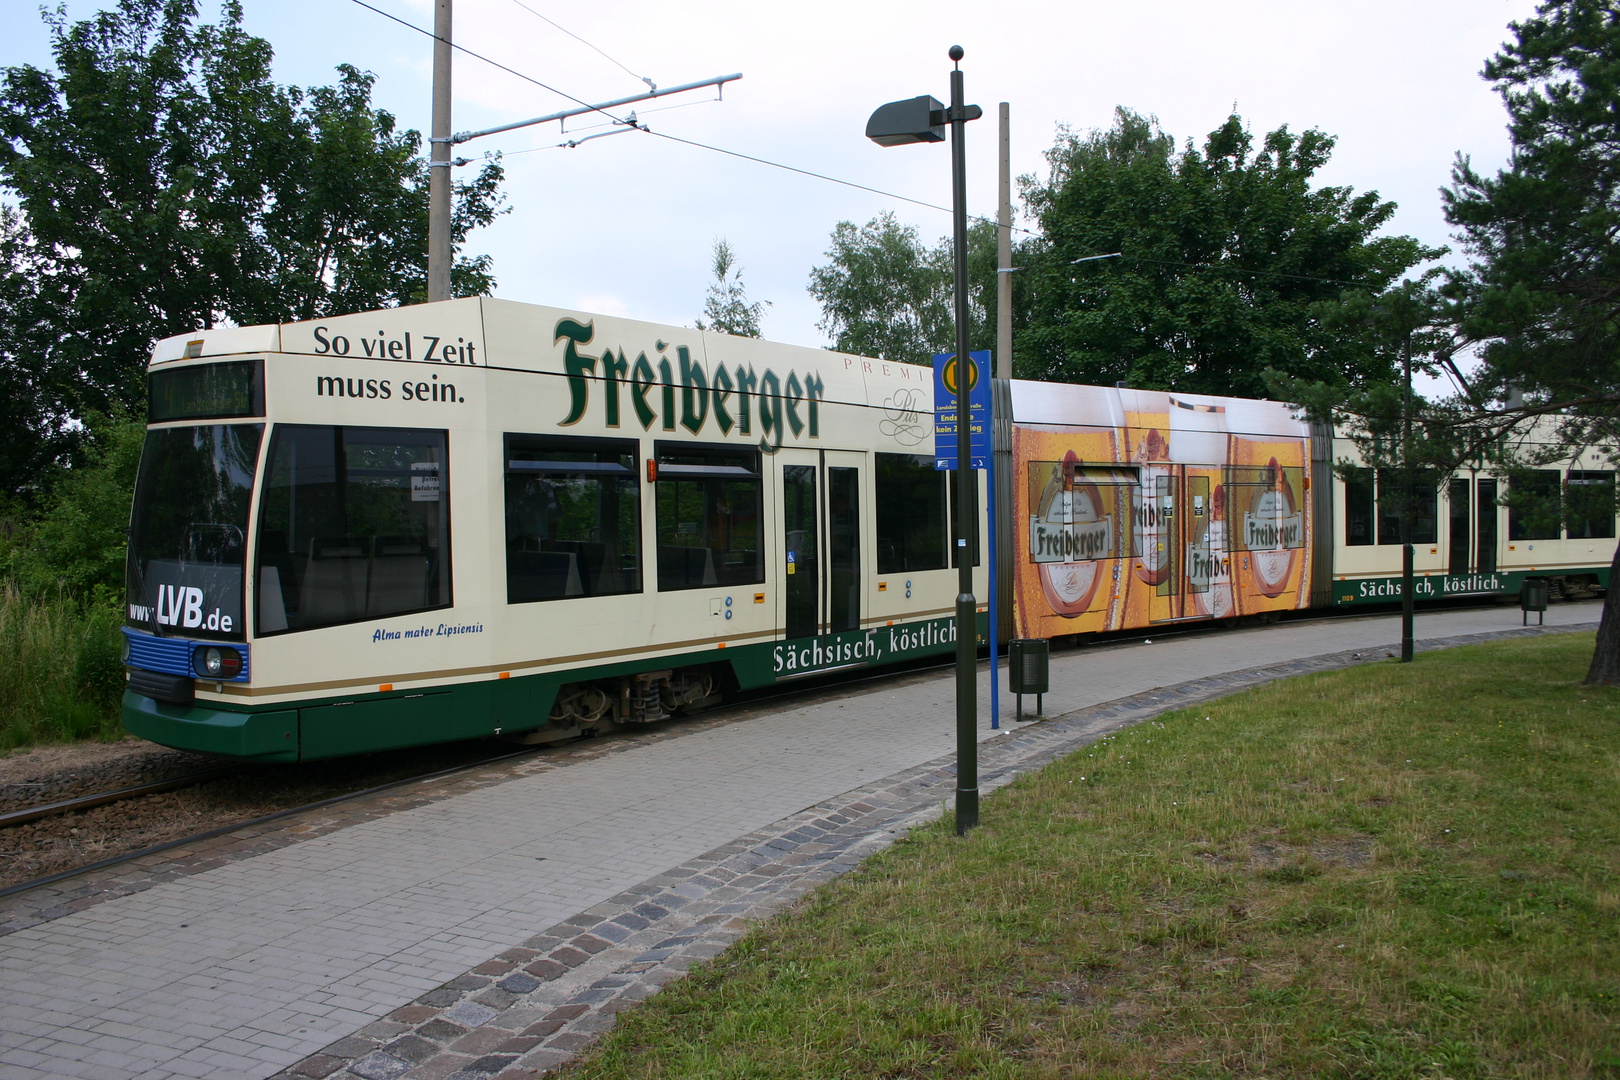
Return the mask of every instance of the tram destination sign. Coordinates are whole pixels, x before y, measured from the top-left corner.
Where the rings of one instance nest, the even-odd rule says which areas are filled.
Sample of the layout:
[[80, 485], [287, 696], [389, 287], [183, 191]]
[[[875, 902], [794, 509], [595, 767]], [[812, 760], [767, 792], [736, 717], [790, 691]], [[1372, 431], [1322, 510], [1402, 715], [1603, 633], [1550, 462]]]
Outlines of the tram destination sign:
[[955, 353], [937, 353], [933, 357], [935, 421], [935, 469], [956, 469], [958, 461], [958, 441], [960, 427], [957, 392], [961, 381], [965, 375], [969, 407], [966, 421], [970, 437], [969, 450], [972, 469], [985, 469], [991, 452], [991, 352], [985, 351], [970, 352], [968, 364], [959, 365]]

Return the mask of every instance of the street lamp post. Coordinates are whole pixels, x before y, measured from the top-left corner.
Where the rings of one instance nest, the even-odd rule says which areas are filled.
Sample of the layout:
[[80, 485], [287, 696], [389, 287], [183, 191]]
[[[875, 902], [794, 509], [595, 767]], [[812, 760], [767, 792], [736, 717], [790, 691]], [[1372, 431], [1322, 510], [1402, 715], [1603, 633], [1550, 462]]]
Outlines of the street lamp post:
[[973, 560], [969, 542], [976, 484], [972, 466], [970, 433], [968, 316], [965, 122], [981, 117], [981, 108], [964, 104], [963, 74], [958, 66], [965, 50], [953, 45], [948, 54], [953, 62], [950, 108], [927, 95], [883, 105], [870, 116], [865, 134], [881, 146], [944, 141], [944, 126], [951, 127], [956, 345], [957, 505], [954, 546], [959, 570], [959, 592], [956, 602], [957, 664], [956, 710], [957, 768], [956, 832], [960, 836], [979, 823], [979, 800], [977, 759], [976, 606], [972, 582]]

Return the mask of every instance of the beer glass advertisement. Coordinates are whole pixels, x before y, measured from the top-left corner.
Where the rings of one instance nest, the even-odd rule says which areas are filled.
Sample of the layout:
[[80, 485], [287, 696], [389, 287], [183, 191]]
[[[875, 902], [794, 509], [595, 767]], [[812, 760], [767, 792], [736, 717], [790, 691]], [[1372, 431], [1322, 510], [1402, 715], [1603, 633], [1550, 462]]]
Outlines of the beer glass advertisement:
[[1040, 638], [1200, 619], [1217, 619], [1304, 606], [1308, 601], [1310, 519], [1307, 426], [1282, 404], [1124, 389], [1043, 385], [1038, 395], [1014, 383], [1014, 514], [1027, 528], [1027, 549], [1019, 553], [1015, 581], [1015, 622], [1019, 636]]

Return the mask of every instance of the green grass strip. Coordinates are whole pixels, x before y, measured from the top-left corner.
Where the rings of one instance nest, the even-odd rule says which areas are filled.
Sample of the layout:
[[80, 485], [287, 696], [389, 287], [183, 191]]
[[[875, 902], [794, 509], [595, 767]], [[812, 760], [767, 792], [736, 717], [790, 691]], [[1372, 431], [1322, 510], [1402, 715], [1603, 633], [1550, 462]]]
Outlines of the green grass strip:
[[581, 1077], [1553, 1077], [1620, 1076], [1620, 694], [1579, 686], [1593, 647], [1590, 633], [1504, 641], [1288, 680], [1162, 717], [1078, 752], [989, 796], [981, 829], [958, 840], [946, 820], [914, 833], [629, 1014], [568, 1074]]

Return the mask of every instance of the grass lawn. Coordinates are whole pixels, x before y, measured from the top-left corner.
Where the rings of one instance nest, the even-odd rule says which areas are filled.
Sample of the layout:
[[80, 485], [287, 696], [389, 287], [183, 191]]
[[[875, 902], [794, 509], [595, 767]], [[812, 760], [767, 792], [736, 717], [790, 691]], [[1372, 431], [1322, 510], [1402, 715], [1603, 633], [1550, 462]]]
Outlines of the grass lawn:
[[1591, 633], [1493, 643], [1289, 680], [1151, 722], [1086, 749], [987, 797], [980, 829], [959, 840], [946, 820], [918, 831], [630, 1013], [568, 1075], [577, 1077], [1559, 1077], [1620, 1076], [1620, 693], [1579, 687], [1591, 655]]

